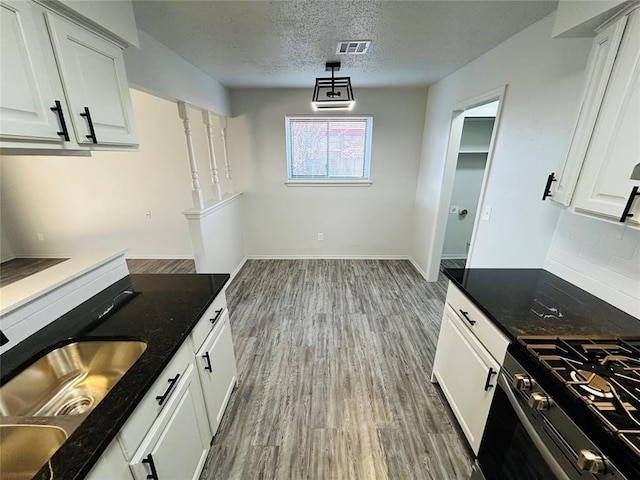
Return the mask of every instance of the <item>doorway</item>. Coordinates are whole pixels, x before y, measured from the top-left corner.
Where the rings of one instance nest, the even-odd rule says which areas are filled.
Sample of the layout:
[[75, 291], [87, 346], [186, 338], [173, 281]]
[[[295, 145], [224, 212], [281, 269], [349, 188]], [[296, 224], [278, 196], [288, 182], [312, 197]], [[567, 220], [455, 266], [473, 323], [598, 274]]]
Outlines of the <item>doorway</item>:
[[462, 129], [458, 145], [454, 181], [450, 199], [441, 258], [443, 266], [455, 268], [465, 268], [469, 254], [474, 230], [480, 206], [479, 202], [484, 180], [494, 127], [499, 105], [498, 100], [463, 111], [462, 116]]

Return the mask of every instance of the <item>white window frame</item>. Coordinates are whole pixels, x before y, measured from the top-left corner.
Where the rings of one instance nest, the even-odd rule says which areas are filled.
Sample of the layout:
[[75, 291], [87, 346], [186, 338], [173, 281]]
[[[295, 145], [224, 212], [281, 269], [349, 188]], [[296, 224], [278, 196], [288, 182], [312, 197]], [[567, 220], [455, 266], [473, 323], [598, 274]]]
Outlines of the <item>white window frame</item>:
[[[373, 115], [285, 115], [285, 133], [287, 178], [286, 185], [291, 186], [369, 186], [373, 183], [370, 180], [371, 147], [372, 143]], [[365, 120], [366, 124], [365, 142], [364, 177], [292, 177], [291, 146], [290, 125], [292, 120], [310, 120], [308, 119], [344, 121], [348, 119]]]

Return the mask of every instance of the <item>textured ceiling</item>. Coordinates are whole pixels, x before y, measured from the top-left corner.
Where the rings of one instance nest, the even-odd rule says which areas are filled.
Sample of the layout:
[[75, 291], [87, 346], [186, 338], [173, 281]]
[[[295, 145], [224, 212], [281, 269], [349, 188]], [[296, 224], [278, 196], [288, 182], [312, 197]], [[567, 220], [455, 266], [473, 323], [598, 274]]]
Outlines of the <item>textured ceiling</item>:
[[[429, 85], [448, 75], [556, 9], [557, 1], [502, 0], [498, 1], [476, 0], [419, 1], [331, 0], [288, 1], [134, 0], [134, 9], [138, 26], [224, 85], [231, 87], [310, 87], [317, 76], [324, 76], [324, 62], [337, 59], [342, 61], [342, 75], [351, 76], [354, 86], [392, 86]], [[338, 40], [373, 40], [367, 55], [337, 56], [335, 52]]]

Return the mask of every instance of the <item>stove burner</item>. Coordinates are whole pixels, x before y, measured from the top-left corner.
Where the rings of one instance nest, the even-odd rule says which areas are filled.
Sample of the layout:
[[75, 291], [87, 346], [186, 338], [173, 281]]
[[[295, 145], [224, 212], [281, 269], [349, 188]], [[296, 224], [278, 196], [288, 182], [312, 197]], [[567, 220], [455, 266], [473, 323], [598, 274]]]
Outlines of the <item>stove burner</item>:
[[594, 373], [581, 370], [575, 370], [570, 372], [571, 378], [576, 382], [586, 382], [588, 383], [579, 385], [583, 390], [592, 395], [601, 398], [612, 398], [614, 397], [609, 384], [604, 378]]

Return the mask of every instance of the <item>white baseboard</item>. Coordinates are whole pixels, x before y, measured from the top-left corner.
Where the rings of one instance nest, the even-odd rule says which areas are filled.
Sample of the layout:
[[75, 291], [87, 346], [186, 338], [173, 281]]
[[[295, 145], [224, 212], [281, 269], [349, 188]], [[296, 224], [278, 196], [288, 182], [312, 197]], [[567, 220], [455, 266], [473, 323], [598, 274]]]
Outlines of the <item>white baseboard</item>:
[[15, 254], [11, 259], [21, 258], [44, 259], [59, 259], [70, 258], [77, 255], [52, 254]]
[[428, 277], [426, 273], [414, 259], [410, 256], [408, 258], [412, 265], [425, 280], [429, 282]]
[[279, 259], [286, 260], [321, 259], [328, 260], [336, 259], [355, 260], [408, 260], [411, 258], [407, 255], [248, 255], [246, 259], [253, 260], [268, 260], [272, 259], [277, 260]]
[[17, 258], [20, 258], [16, 255], [12, 255], [5, 258], [0, 259], [0, 263], [8, 262], [9, 261], [13, 260]]
[[248, 258], [246, 255], [241, 261], [237, 267], [235, 269], [230, 275], [230, 278], [229, 283], [233, 280], [242, 268], [248, 259]]
[[452, 254], [450, 255], [442, 254], [441, 259], [444, 260], [466, 260], [468, 257], [465, 255], [460, 255]]
[[156, 259], [165, 260], [194, 260], [194, 255], [127, 255], [126, 258], [128, 260], [152, 260]]

